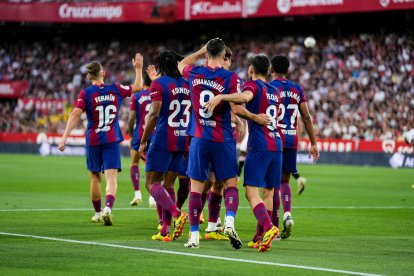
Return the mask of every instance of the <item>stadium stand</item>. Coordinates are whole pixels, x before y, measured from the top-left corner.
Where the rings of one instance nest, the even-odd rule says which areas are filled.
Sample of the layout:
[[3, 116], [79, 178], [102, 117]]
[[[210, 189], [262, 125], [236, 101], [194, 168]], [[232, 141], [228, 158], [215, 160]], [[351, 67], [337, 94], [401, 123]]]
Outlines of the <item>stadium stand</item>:
[[[414, 127], [414, 88], [413, 83], [414, 37], [411, 31], [402, 36], [396, 33], [379, 31], [377, 32], [342, 35], [338, 38], [334, 35], [316, 35], [317, 45], [314, 49], [305, 48], [303, 44], [304, 36], [289, 36], [243, 40], [239, 38], [225, 39], [234, 52], [233, 70], [246, 81], [247, 57], [261, 53], [269, 55], [287, 54], [293, 63], [289, 78], [300, 83], [306, 91], [310, 108], [314, 117], [317, 138], [363, 139], [367, 140], [384, 139], [403, 140], [402, 133]], [[136, 42], [132, 40], [107, 42], [88, 40], [72, 41], [56, 36], [52, 41], [42, 40], [30, 42], [20, 40], [14, 43], [0, 42], [0, 81], [29, 80], [30, 87], [24, 98], [66, 100], [67, 106], [63, 112], [56, 110], [47, 112], [36, 110], [36, 106], [27, 106], [21, 101], [0, 101], [1, 106], [0, 131], [11, 132], [30, 132], [42, 130], [59, 133], [63, 131], [64, 121], [80, 89], [88, 85], [84, 75], [86, 63], [98, 57], [108, 72], [107, 82], [129, 83], [133, 75], [130, 64], [131, 55], [138, 49], [144, 54], [146, 62], [152, 62], [157, 52], [166, 48], [172, 49], [184, 54], [200, 46], [198, 41], [171, 39], [157, 43], [145, 41]], [[124, 103], [120, 118], [121, 126], [125, 127], [128, 114], [128, 103]]]

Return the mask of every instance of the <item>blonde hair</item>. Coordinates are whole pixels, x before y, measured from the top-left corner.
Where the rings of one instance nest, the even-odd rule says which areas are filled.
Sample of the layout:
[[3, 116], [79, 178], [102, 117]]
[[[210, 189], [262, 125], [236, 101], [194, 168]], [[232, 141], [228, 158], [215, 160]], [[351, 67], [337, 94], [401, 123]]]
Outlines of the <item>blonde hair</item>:
[[98, 79], [100, 73], [103, 69], [102, 65], [98, 62], [97, 61], [93, 61], [88, 64], [87, 64], [86, 68], [87, 74], [89, 78], [89, 79], [94, 80]]

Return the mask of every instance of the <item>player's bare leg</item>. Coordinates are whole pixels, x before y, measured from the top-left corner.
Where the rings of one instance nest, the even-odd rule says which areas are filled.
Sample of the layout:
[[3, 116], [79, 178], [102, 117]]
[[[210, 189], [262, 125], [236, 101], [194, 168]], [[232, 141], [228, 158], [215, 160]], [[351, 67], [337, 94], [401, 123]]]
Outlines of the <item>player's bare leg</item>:
[[292, 198], [291, 189], [289, 182], [290, 178], [290, 173], [282, 173], [282, 178], [280, 190], [281, 202], [284, 210], [283, 223], [283, 229], [281, 233], [281, 238], [284, 239], [288, 238], [291, 234], [292, 228], [294, 224], [291, 213], [292, 202]]
[[229, 237], [232, 247], [236, 249], [241, 249], [242, 245], [241, 241], [235, 229], [235, 225], [234, 223], [239, 203], [239, 197], [237, 185], [237, 177], [235, 177], [224, 180], [225, 194], [225, 198], [226, 216], [224, 224], [224, 234]]
[[92, 218], [92, 222], [102, 222], [101, 198], [101, 173], [99, 172], [91, 172], [90, 175], [90, 192], [91, 200], [94, 207], [95, 213], [95, 214]]
[[193, 179], [191, 179], [191, 185], [189, 203], [189, 207], [190, 233], [190, 237], [187, 243], [184, 244], [185, 247], [190, 248], [198, 248], [199, 246], [200, 235], [199, 233], [200, 215], [202, 211], [202, 193], [204, 189], [204, 182]]
[[140, 180], [139, 163], [140, 157], [138, 153], [138, 152], [133, 149], [130, 149], [131, 159], [130, 176], [134, 191], [134, 197], [132, 201], [130, 203], [131, 206], [135, 206], [142, 203], [142, 195], [140, 189]]
[[102, 217], [104, 222], [104, 225], [110, 226], [113, 224], [112, 219], [112, 211], [113, 205], [115, 201], [115, 197], [117, 189], [117, 179], [118, 169], [109, 169], [104, 171], [105, 176], [106, 180], [106, 199], [105, 208], [104, 208]]
[[[258, 187], [251, 186], [249, 185], [245, 185], [246, 191], [246, 198], [247, 198], [259, 225], [263, 228], [263, 236], [259, 246], [259, 252], [267, 251], [270, 247], [273, 239], [276, 237], [279, 232], [278, 228], [272, 225], [270, 217], [264, 202], [260, 197], [259, 191]], [[273, 199], [273, 189], [263, 189], [267, 192], [264, 192], [264, 196], [267, 203], [271, 202]]]
[[147, 173], [148, 177], [148, 181], [146, 183], [146, 187], [157, 203], [161, 206], [163, 210], [169, 211], [169, 213], [173, 216], [174, 220], [174, 239], [179, 238], [182, 234], [184, 226], [187, 220], [187, 213], [183, 212], [178, 208], [168, 192], [161, 184], [162, 180], [163, 180], [164, 174], [159, 172], [151, 171]]

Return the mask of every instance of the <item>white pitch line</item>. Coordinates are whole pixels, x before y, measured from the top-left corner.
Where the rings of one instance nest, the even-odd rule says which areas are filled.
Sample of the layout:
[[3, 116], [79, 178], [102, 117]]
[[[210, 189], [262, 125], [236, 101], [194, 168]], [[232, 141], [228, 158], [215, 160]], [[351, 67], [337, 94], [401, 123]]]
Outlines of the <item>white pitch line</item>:
[[[414, 206], [298, 206], [296, 207], [291, 207], [294, 209], [414, 209]], [[42, 212], [63, 211], [90, 211], [94, 208], [39, 208], [37, 209], [0, 209], [0, 212]], [[143, 207], [128, 207], [124, 208], [114, 208], [115, 211], [128, 211], [135, 210], [139, 211], [150, 210], [155, 210], [155, 208]], [[239, 206], [238, 209], [250, 209], [250, 206]]]
[[71, 243], [89, 245], [117, 248], [141, 251], [174, 255], [179, 255], [191, 257], [196, 257], [206, 259], [212, 259], [224, 261], [246, 263], [261, 265], [275, 266], [309, 270], [329, 272], [335, 273], [352, 275], [373, 276], [380, 276], [382, 275], [367, 273], [359, 272], [326, 268], [298, 265], [271, 262], [259, 261], [244, 259], [231, 258], [220, 256], [215, 256], [199, 254], [191, 253], [179, 252], [166, 250], [145, 248], [104, 243], [83, 241], [66, 239], [43, 236], [32, 235], [12, 233], [4, 232], [0, 232], [0, 235], [38, 239]]

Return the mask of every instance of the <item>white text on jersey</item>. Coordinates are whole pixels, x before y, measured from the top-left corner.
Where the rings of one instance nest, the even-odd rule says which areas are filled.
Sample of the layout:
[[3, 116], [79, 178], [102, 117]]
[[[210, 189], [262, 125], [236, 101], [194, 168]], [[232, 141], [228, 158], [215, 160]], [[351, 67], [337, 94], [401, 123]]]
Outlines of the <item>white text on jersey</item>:
[[104, 95], [95, 97], [96, 104], [97, 103], [99, 103], [105, 101], [109, 101], [114, 102], [115, 100], [115, 96], [110, 94], [111, 95]]
[[222, 85], [211, 80], [201, 79], [195, 79], [192, 81], [192, 85], [195, 86], [200, 85], [204, 85], [209, 86], [218, 91], [221, 93], [224, 91], [224, 87]]
[[281, 91], [280, 95], [278, 96], [281, 98], [287, 97], [294, 98], [299, 104], [300, 100], [300, 96], [298, 94], [294, 93], [291, 91]]
[[139, 103], [140, 104], [141, 104], [146, 101], [150, 101], [151, 99], [152, 98], [148, 95], [149, 96], [141, 96], [138, 101]]
[[190, 91], [186, 88], [180, 87], [176, 87], [178, 88], [175, 88], [171, 91], [173, 95], [180, 94], [182, 94], [189, 95]]

